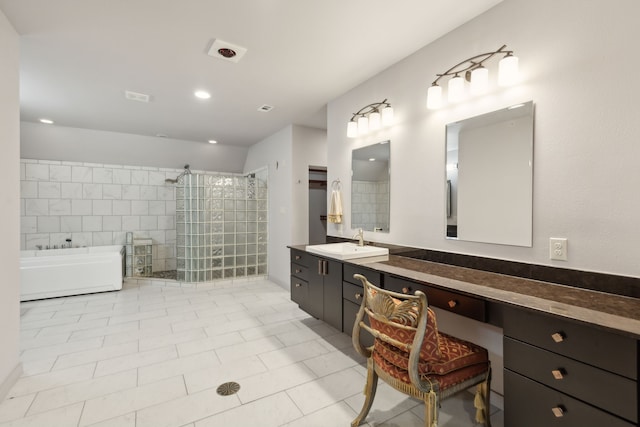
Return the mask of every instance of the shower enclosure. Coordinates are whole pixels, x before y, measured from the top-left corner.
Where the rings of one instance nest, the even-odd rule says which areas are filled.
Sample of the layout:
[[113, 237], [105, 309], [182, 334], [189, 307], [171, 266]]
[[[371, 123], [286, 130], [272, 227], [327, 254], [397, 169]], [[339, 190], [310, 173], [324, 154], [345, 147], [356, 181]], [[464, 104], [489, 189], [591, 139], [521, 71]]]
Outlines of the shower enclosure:
[[178, 177], [176, 187], [176, 242], [177, 280], [187, 282], [199, 282], [267, 274], [267, 181], [252, 174], [248, 176], [224, 175], [208, 175], [187, 173]]

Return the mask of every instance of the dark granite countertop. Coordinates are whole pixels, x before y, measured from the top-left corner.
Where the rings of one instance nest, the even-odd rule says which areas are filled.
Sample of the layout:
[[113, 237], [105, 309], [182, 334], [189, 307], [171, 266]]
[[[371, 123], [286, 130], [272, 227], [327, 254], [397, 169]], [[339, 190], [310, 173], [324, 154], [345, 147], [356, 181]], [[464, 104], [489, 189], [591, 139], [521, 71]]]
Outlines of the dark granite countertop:
[[[609, 329], [640, 339], [640, 299], [517, 277], [468, 268], [432, 262], [395, 255], [384, 257], [376, 257], [342, 260], [342, 262], [365, 266], [371, 269], [405, 278], [493, 301], [555, 315]], [[305, 245], [291, 246], [291, 248], [305, 251]]]

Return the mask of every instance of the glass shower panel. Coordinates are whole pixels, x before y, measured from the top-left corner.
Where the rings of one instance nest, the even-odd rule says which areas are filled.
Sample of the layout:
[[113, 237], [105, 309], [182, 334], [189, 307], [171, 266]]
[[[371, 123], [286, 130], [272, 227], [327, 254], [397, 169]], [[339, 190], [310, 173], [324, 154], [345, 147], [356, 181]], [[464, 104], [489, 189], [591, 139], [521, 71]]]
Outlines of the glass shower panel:
[[266, 177], [212, 175], [190, 174], [179, 178], [176, 194], [176, 228], [177, 280], [188, 282], [198, 282], [245, 276], [262, 275], [267, 274], [267, 186]]

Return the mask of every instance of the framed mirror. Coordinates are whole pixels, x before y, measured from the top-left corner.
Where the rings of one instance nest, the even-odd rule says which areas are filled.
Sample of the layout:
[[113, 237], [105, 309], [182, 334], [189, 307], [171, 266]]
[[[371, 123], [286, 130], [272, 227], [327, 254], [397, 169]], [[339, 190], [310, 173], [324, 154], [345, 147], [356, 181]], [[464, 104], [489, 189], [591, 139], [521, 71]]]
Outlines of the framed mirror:
[[534, 104], [530, 101], [446, 125], [446, 179], [445, 183], [446, 237], [460, 240], [531, 247], [532, 243], [533, 156], [533, 130]]
[[376, 144], [352, 150], [351, 212], [351, 228], [361, 228], [366, 231], [389, 232], [390, 218], [390, 141], [384, 141]]

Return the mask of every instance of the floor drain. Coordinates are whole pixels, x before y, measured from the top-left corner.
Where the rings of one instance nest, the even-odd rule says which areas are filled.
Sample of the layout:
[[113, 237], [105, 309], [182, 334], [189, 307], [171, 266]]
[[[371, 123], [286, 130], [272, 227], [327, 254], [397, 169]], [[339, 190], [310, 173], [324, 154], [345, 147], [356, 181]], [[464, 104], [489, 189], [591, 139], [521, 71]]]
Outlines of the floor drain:
[[235, 382], [229, 382], [221, 384], [217, 389], [217, 392], [219, 395], [226, 396], [232, 395], [238, 392], [240, 388], [239, 384]]

